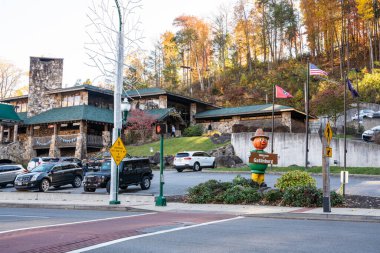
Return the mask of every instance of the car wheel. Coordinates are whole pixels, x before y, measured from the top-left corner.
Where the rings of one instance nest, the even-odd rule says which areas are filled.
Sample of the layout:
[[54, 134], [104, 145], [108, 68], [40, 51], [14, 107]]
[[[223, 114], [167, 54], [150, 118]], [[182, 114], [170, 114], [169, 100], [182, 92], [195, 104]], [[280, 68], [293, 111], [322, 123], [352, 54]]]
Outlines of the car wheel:
[[129, 187], [127, 186], [120, 186], [120, 189], [125, 190]]
[[48, 179], [43, 179], [40, 184], [39, 189], [39, 191], [43, 192], [47, 192], [50, 186], [50, 183]]
[[8, 184], [0, 184], [0, 188], [5, 188], [7, 185]]
[[82, 182], [82, 180], [80, 176], [75, 176], [74, 180], [72, 184], [73, 187], [75, 188], [79, 188], [81, 186]]
[[142, 183], [140, 185], [142, 190], [146, 190], [150, 188], [151, 182], [150, 178], [148, 176], [144, 176], [142, 179]]
[[176, 168], [177, 172], [182, 172], [184, 170], [182, 169], [177, 168], [177, 170]]
[[197, 161], [195, 164], [194, 162], [193, 169], [195, 171], [201, 171], [201, 168], [199, 163]]

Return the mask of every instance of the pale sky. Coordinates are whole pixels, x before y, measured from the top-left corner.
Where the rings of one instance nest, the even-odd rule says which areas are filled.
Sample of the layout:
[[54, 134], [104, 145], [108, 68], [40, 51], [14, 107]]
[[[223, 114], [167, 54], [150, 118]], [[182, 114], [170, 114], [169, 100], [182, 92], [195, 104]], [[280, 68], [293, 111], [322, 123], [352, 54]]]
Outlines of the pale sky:
[[[88, 78], [92, 79], [100, 74], [97, 69], [84, 65], [88, 60], [84, 48], [84, 43], [88, 41], [85, 28], [90, 22], [86, 16], [91, 0], [0, 0], [0, 30], [1, 34], [0, 45], [0, 59], [8, 61], [25, 71], [29, 71], [29, 56], [38, 56], [64, 58], [63, 86], [72, 86], [78, 78], [84, 81]], [[237, 0], [142, 0], [143, 7], [139, 12], [145, 39], [143, 49], [149, 50], [153, 42], [158, 40], [160, 34], [168, 30], [173, 30], [172, 23], [175, 17], [183, 14], [190, 15], [195, 15], [206, 19], [212, 17], [220, 5], [232, 6]], [[23, 82], [27, 84], [27, 77]]]

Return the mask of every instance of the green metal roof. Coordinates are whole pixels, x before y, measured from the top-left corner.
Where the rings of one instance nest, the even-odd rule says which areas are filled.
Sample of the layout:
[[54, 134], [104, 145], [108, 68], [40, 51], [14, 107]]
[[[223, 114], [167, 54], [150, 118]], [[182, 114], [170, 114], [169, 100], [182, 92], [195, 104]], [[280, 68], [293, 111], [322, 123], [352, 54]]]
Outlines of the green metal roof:
[[161, 121], [165, 119], [165, 118], [169, 116], [169, 115], [172, 110], [172, 108], [165, 108], [163, 109], [156, 109], [146, 110], [145, 112], [152, 116], [156, 121]]
[[0, 121], [20, 121], [20, 119], [16, 112], [15, 113], [15, 109], [13, 105], [2, 103], [0, 103]]
[[27, 112], [19, 112], [21, 113], [17, 113], [18, 116], [23, 122], [26, 118], [27, 120]]
[[82, 120], [98, 122], [109, 123], [113, 123], [113, 112], [112, 110], [86, 105], [78, 105], [80, 106], [75, 106], [58, 108], [54, 108], [50, 110], [41, 113], [32, 117], [24, 119], [24, 124], [27, 125], [42, 124], [47, 123], [62, 122]]
[[123, 94], [130, 97], [146, 96], [149, 95], [155, 95], [164, 94], [168, 93], [164, 90], [159, 88], [153, 87], [155, 88], [146, 88], [135, 90], [130, 90]]
[[[195, 116], [196, 119], [207, 118], [221, 117], [230, 116], [244, 115], [251, 114], [259, 114], [268, 113], [272, 112], [272, 104], [265, 104], [261, 105], [257, 105], [238, 107], [225, 108], [205, 111], [206, 112], [197, 113]], [[284, 111], [295, 110], [294, 108], [287, 106], [279, 105], [275, 104], [274, 109], [275, 112]]]

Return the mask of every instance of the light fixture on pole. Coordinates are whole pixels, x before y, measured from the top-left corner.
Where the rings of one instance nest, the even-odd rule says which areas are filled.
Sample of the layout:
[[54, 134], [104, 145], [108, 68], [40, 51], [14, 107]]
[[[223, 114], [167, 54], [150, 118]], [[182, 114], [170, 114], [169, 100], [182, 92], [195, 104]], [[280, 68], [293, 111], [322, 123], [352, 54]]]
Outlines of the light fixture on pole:
[[128, 114], [131, 108], [131, 104], [129, 102], [127, 98], [124, 98], [122, 102], [121, 103], [122, 120], [124, 125], [126, 125], [127, 121]]

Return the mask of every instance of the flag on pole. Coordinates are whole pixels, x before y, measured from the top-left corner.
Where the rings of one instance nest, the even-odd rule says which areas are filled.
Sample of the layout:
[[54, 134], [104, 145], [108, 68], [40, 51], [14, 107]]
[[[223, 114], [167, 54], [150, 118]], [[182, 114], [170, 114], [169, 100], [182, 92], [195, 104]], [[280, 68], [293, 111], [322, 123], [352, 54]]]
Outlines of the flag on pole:
[[328, 73], [320, 69], [316, 66], [314, 64], [310, 63], [309, 65], [310, 69], [310, 73], [309, 71], [310, 76], [321, 75], [328, 76]]
[[359, 94], [358, 93], [354, 88], [350, 80], [348, 78], [347, 81], [347, 86], [349, 90], [350, 91], [353, 98], [359, 97]]
[[276, 98], [292, 98], [293, 96], [282, 88], [276, 85], [275, 84], [276, 92]]

